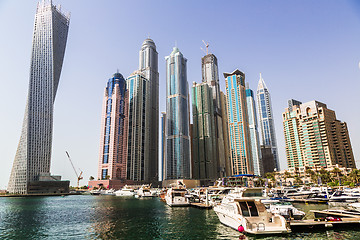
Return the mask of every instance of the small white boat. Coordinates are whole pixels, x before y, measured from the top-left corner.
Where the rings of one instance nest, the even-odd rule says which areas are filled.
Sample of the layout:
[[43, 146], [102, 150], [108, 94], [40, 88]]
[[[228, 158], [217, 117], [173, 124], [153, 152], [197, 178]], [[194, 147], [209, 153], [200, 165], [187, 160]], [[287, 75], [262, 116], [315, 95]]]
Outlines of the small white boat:
[[305, 214], [305, 212], [301, 211], [294, 207], [291, 203], [287, 202], [276, 202], [278, 203], [274, 203], [270, 204], [269, 209], [269, 210], [271, 213], [278, 214], [288, 219], [300, 220], [304, 218]]
[[152, 192], [149, 185], [142, 185], [142, 187], [140, 188], [135, 196], [137, 198], [141, 198], [156, 197], [156, 192]]
[[186, 196], [188, 193], [189, 192], [185, 189], [187, 188], [179, 187], [173, 187], [169, 189], [168, 189], [165, 196], [165, 200], [167, 204], [168, 205], [172, 207], [177, 206], [189, 206], [190, 204], [189, 200]]
[[357, 202], [359, 198], [360, 197], [345, 194], [343, 191], [337, 190], [329, 197], [329, 201], [332, 202]]
[[359, 212], [360, 215], [360, 202], [355, 202], [357, 203], [351, 203], [350, 202], [349, 207]]
[[105, 191], [100, 194], [102, 195], [110, 195], [114, 196], [115, 194], [115, 190], [113, 189], [107, 189], [109, 190], [105, 190]]
[[126, 185], [121, 189], [116, 191], [115, 194], [117, 196], [134, 196], [135, 194], [135, 193], [134, 189], [131, 188]]
[[221, 204], [217, 205], [213, 208], [217, 215], [221, 223], [234, 229], [239, 231], [243, 231], [247, 233], [254, 234], [280, 234], [292, 232], [289, 225], [284, 217], [278, 214], [271, 213], [267, 211], [264, 204], [258, 199], [253, 198], [249, 197], [244, 197], [240, 198], [230, 194], [224, 197]]
[[90, 193], [92, 195], [100, 195], [105, 193], [105, 190], [102, 190], [99, 189], [95, 190], [91, 190]]

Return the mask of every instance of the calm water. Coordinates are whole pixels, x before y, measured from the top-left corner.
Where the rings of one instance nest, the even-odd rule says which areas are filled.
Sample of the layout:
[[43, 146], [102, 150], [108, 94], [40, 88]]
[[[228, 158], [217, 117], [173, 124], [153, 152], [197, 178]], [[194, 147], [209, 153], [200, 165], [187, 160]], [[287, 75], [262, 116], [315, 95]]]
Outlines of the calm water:
[[[218, 220], [213, 210], [205, 210], [193, 208], [171, 208], [157, 199], [146, 199], [124, 198], [112, 196], [99, 196], [83, 195], [81, 196], [51, 197], [17, 198], [0, 198], [0, 239], [239, 239], [240, 234], [236, 231], [222, 225]], [[346, 230], [332, 230], [302, 233], [294, 233], [284, 236], [257, 238], [258, 239], [360, 239], [360, 230], [348, 229]], [[295, 205], [306, 210], [317, 208], [326, 208], [326, 206], [304, 205]], [[256, 239], [248, 235], [247, 239]]]

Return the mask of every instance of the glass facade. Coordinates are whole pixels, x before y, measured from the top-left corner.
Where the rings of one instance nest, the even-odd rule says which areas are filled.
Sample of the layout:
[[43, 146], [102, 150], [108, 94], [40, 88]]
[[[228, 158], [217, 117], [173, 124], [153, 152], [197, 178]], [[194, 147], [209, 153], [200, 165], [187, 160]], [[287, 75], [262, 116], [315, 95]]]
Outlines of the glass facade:
[[249, 127], [249, 122], [246, 98], [245, 83], [245, 74], [238, 70], [236, 70], [232, 73], [224, 73], [226, 83], [227, 103], [228, 125], [230, 149], [231, 169], [231, 175], [244, 174], [253, 174], [254, 170], [253, 159], [251, 153], [251, 145]]
[[267, 88], [263, 79], [260, 73], [260, 79], [258, 85], [257, 92], [258, 110], [260, 118], [259, 117], [261, 129], [262, 145], [271, 146], [272, 152], [274, 156], [275, 166], [278, 172], [280, 169], [276, 138], [275, 127], [273, 117], [272, 109], [271, 100], [270, 94]]
[[30, 73], [29, 88], [27, 101], [21, 135], [10, 177], [8, 187], [8, 191], [11, 193], [28, 194], [29, 181], [38, 181], [40, 174], [50, 174], [50, 166], [52, 142], [53, 120], [53, 111], [55, 98], [60, 78], [67, 39], [69, 23], [70, 19], [49, 1], [42, 1], [38, 5], [35, 17]]
[[166, 77], [167, 89], [166, 114], [167, 112], [166, 121], [166, 170], [165, 179], [169, 179], [190, 178], [190, 148], [189, 125], [189, 114], [188, 97], [189, 95], [188, 88], [186, 63], [187, 61], [178, 49], [174, 48], [171, 54], [166, 57]]
[[251, 149], [254, 167], [254, 174], [259, 176], [262, 175], [262, 167], [261, 152], [259, 139], [258, 128], [256, 112], [254, 97], [253, 91], [251, 89], [247, 88], [246, 90], [246, 94], [247, 106], [249, 122], [249, 126], [251, 145]]
[[145, 167], [144, 171], [145, 175], [145, 180], [149, 182], [154, 182], [158, 181], [159, 176], [158, 172], [159, 140], [159, 84], [158, 61], [158, 54], [156, 50], [156, 45], [152, 39], [148, 38], [143, 43], [140, 51], [139, 52], [139, 70], [149, 82], [148, 83], [148, 87], [146, 90], [146, 107], [144, 110], [148, 116], [146, 120], [145, 145], [148, 146], [148, 152], [145, 152]]
[[137, 181], [150, 181], [149, 172], [150, 159], [149, 158], [150, 146], [149, 142], [150, 136], [150, 109], [148, 105], [150, 104], [150, 95], [146, 93], [150, 92], [150, 81], [139, 71], [137, 71], [127, 78], [127, 83], [129, 94], [129, 105], [128, 140], [127, 147], [128, 151], [127, 162], [127, 179]]

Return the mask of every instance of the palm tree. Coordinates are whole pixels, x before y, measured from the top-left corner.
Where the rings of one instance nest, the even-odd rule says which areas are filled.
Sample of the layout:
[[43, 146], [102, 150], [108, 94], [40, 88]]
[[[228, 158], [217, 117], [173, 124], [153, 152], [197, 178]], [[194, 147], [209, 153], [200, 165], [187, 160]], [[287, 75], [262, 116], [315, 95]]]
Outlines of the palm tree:
[[339, 181], [340, 184], [340, 176], [341, 174], [342, 176], [341, 171], [340, 169], [335, 167], [331, 172], [333, 174], [334, 174], [333, 178], [335, 181], [335, 177], [336, 176], [337, 180]]
[[349, 175], [350, 181], [355, 182], [353, 183], [358, 184], [360, 181], [360, 170], [356, 169], [353, 169], [351, 173]]

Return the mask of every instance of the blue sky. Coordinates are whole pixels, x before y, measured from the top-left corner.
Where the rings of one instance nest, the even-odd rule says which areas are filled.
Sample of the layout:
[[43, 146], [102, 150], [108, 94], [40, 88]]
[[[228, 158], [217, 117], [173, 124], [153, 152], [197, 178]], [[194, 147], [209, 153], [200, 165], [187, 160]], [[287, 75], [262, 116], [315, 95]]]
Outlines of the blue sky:
[[[61, 4], [63, 11], [71, 11], [71, 21], [63, 68], [55, 104], [53, 150], [51, 170], [53, 174], [59, 174], [75, 183], [75, 176], [64, 151], [69, 151], [75, 165], [84, 171], [84, 180], [80, 183], [85, 185], [90, 175], [96, 176], [98, 163], [101, 108], [103, 93], [107, 80], [118, 68], [125, 78], [138, 68], [138, 55], [142, 42], [148, 35], [155, 41], [159, 55], [160, 93], [160, 111], [165, 111], [165, 56], [169, 55], [175, 42], [188, 61], [188, 77], [189, 87], [194, 81], [201, 82], [202, 39], [210, 43], [210, 51], [218, 57], [221, 89], [226, 87], [222, 72], [230, 72], [237, 68], [245, 73], [246, 80], [256, 92], [260, 71], [271, 93], [273, 105], [281, 168], [287, 168], [281, 115], [287, 105], [287, 100], [293, 98], [304, 102], [316, 100], [326, 103], [330, 109], [336, 110], [337, 118], [348, 123], [355, 159], [360, 158], [360, 113], [358, 109], [360, 81], [360, 5], [357, 1], [311, 0], [278, 1], [274, 0], [244, 1], [181, 1], [153, 0], [134, 1], [56, 0], [55, 4]], [[27, 94], [34, 17], [37, 1], [20, 1], [0, 0], [0, 79], [1, 83], [0, 94], [0, 151], [1, 157], [0, 188], [4, 188], [7, 184], [20, 135]]]

